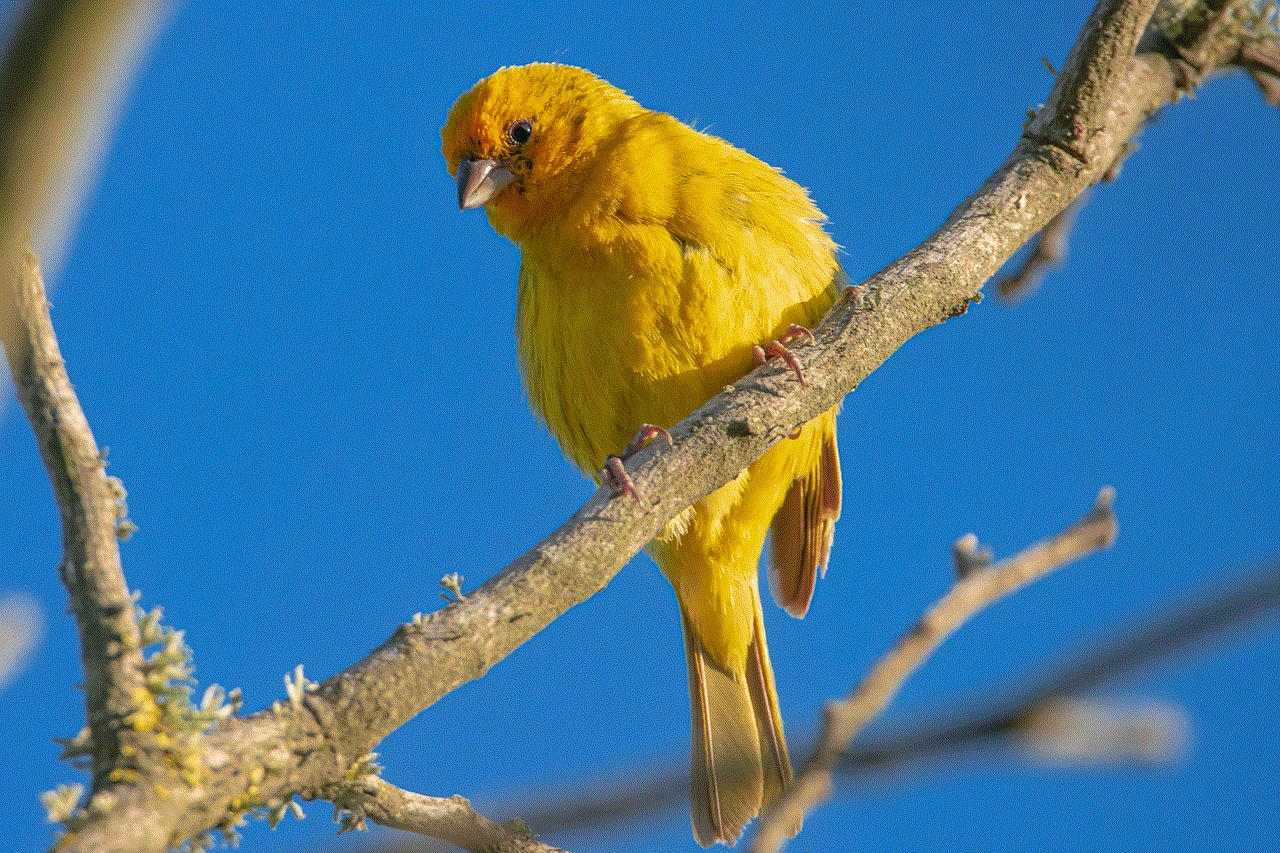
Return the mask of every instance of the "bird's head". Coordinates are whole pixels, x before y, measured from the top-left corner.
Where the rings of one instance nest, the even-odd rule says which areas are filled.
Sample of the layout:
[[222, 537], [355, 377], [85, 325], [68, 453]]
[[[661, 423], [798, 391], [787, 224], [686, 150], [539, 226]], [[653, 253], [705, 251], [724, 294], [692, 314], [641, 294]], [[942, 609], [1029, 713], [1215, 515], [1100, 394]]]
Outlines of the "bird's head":
[[495, 230], [520, 243], [537, 229], [541, 216], [553, 217], [571, 206], [589, 178], [593, 155], [622, 120], [644, 110], [623, 92], [585, 70], [569, 66], [541, 63], [501, 69], [478, 83], [456, 101], [441, 132], [442, 150], [450, 173], [457, 178], [459, 208], [484, 207]]

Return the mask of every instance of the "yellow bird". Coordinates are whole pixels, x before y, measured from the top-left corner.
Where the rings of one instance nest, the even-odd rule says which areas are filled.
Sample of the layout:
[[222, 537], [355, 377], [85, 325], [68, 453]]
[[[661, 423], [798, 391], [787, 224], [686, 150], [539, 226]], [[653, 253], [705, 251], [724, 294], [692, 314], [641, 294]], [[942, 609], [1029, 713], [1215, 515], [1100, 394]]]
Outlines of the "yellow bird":
[[[821, 319], [845, 282], [821, 213], [803, 189], [773, 168], [718, 138], [692, 129], [668, 115], [645, 109], [622, 91], [585, 70], [551, 63], [502, 68], [458, 98], [442, 130], [443, 152], [463, 209], [483, 206], [493, 227], [521, 248], [517, 327], [518, 352], [531, 404], [572, 461], [599, 482], [605, 466], [644, 425], [670, 427], [754, 367], [761, 343], [769, 355], [791, 356], [778, 342]], [[766, 534], [771, 534], [770, 578], [775, 600], [795, 617], [807, 612], [817, 574], [824, 571], [841, 502], [834, 408], [815, 418], [733, 480], [680, 515], [647, 547], [678, 598], [687, 655], [692, 723], [692, 825], [699, 844], [735, 843], [745, 825], [780, 794], [793, 778], [764, 633], [757, 577]]]

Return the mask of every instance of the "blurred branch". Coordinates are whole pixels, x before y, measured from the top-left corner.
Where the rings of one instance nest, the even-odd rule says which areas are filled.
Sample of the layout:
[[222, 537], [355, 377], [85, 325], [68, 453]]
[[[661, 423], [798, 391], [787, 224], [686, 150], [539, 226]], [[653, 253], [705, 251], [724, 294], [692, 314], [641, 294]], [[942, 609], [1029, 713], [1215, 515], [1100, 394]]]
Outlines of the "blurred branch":
[[1200, 594], [1166, 611], [1144, 618], [1139, 624], [1038, 674], [1022, 680], [1024, 686], [982, 691], [1005, 697], [971, 704], [970, 710], [941, 713], [919, 724], [877, 737], [846, 753], [837, 765], [840, 772], [861, 775], [880, 772], [913, 761], [925, 760], [1010, 735], [1022, 735], [1037, 725], [1035, 717], [1045, 708], [1096, 689], [1100, 685], [1187, 648], [1223, 634], [1280, 607], [1280, 561], [1273, 561], [1258, 575]]
[[1091, 512], [1068, 530], [996, 565], [967, 572], [866, 675], [860, 685], [843, 700], [832, 702], [826, 708], [820, 740], [793, 783], [763, 816], [750, 844], [751, 853], [769, 853], [780, 849], [803, 818], [832, 793], [834, 766], [858, 732], [887, 706], [905, 681], [952, 632], [986, 606], [1059, 567], [1112, 544], [1118, 528], [1112, 509], [1114, 494], [1110, 487], [1102, 489]]
[[46, 271], [57, 262], [70, 220], [96, 163], [128, 79], [171, 4], [165, 0], [38, 0], [29, 4], [8, 45], [0, 72], [0, 229], [6, 251], [14, 251], [30, 239], [43, 258]]
[[1168, 703], [1105, 703], [1086, 699], [1070, 698], [1041, 704], [1022, 721], [1020, 742], [1027, 756], [1042, 764], [1069, 765], [1127, 762], [1149, 765], [1172, 762], [1183, 755], [1190, 738], [1191, 725], [1184, 710]]
[[1087, 194], [1082, 194], [1065, 209], [1050, 220], [1037, 236], [1031, 249], [1023, 261], [1014, 272], [999, 280], [995, 286], [996, 293], [1003, 301], [1012, 302], [1022, 299], [1034, 292], [1048, 272], [1062, 264], [1066, 256], [1069, 236], [1077, 215], [1087, 200]]
[[0, 695], [21, 671], [43, 632], [44, 618], [39, 602], [30, 596], [21, 592], [0, 597]]

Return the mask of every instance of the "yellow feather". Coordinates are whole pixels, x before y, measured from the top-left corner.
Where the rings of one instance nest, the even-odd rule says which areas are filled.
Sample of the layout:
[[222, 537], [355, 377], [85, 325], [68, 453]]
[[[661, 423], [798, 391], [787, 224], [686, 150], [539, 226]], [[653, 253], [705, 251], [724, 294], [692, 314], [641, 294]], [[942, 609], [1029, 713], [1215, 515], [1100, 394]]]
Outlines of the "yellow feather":
[[[619, 90], [580, 68], [539, 64], [502, 69], [479, 83], [456, 102], [442, 131], [444, 157], [462, 185], [474, 163], [498, 170], [510, 183], [479, 196], [493, 227], [519, 245], [523, 256], [518, 291], [517, 345], [531, 404], [573, 463], [598, 480], [608, 455], [620, 452], [645, 422], [670, 427], [753, 367], [752, 346], [777, 338], [793, 323], [812, 327], [831, 305], [844, 281], [822, 215], [803, 189], [776, 170], [718, 138], [694, 130], [667, 115], [646, 110]], [[699, 842], [734, 841], [746, 823], [790, 781], [791, 774], [763, 632], [757, 579], [760, 554], [774, 518], [775, 595], [794, 613], [807, 608], [814, 575], [824, 570], [832, 527], [839, 514], [839, 474], [833, 409], [805, 425], [795, 439], [778, 444], [740, 476], [687, 511], [648, 547], [677, 594], [686, 637], [694, 728], [694, 774], [693, 822]], [[728, 756], [733, 767], [721, 767], [713, 756]]]

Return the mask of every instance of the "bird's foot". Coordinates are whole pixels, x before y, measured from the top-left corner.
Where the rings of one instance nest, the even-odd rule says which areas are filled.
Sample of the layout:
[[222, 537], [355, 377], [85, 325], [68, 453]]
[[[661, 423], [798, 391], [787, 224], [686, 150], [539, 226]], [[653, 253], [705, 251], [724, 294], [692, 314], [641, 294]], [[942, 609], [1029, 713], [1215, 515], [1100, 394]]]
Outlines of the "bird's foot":
[[783, 359], [799, 380], [802, 387], [806, 386], [801, 366], [798, 360], [786, 344], [802, 338], [807, 338], [810, 343], [816, 342], [810, 330], [797, 324], [791, 324], [787, 331], [780, 338], [761, 345], [754, 345], [753, 350], [754, 357], [757, 365], [763, 365], [771, 358], [779, 357]]
[[621, 455], [609, 455], [602, 473], [602, 479], [612, 487], [614, 496], [630, 495], [640, 504], [640, 498], [625, 467], [624, 462], [659, 435], [665, 438], [669, 447], [672, 443], [669, 432], [661, 426], [650, 424], [643, 424]]

